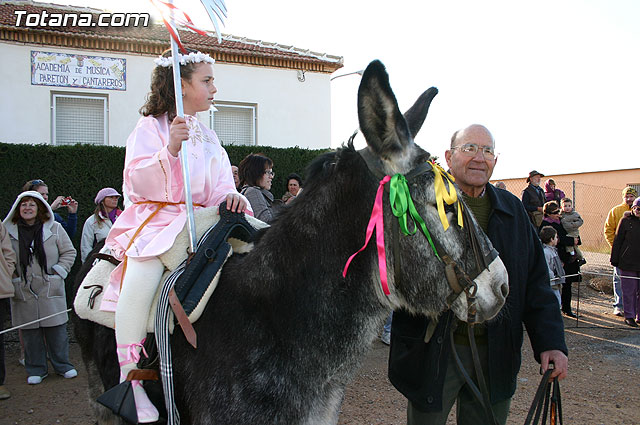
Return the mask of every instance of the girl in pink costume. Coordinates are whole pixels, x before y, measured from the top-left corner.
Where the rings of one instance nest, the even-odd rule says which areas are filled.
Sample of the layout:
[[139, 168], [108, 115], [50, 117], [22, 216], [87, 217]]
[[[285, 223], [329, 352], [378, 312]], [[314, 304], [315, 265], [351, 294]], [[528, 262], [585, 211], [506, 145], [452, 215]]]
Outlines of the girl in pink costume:
[[[116, 220], [106, 240], [106, 245], [117, 259], [124, 261], [111, 273], [110, 284], [103, 298], [101, 309], [115, 312], [115, 329], [118, 355], [121, 369], [121, 383], [125, 380], [128, 372], [135, 368], [146, 331], [146, 325], [152, 301], [165, 268], [157, 256], [169, 250], [186, 221], [185, 195], [179, 155], [183, 139], [188, 141], [188, 158], [194, 208], [216, 206], [226, 200], [227, 208], [235, 212], [244, 212], [248, 204], [246, 198], [237, 192], [229, 160], [215, 133], [197, 120], [195, 113], [209, 110], [217, 90], [214, 84], [213, 59], [205, 54], [196, 51], [179, 57], [185, 118], [176, 116], [172, 63], [170, 50], [156, 60], [157, 67], [153, 71], [151, 89], [146, 102], [140, 111], [143, 116], [127, 140], [124, 174], [124, 190], [132, 204]], [[133, 390], [139, 423], [156, 422], [159, 416], [158, 411], [149, 400], [139, 381], [132, 381]]]

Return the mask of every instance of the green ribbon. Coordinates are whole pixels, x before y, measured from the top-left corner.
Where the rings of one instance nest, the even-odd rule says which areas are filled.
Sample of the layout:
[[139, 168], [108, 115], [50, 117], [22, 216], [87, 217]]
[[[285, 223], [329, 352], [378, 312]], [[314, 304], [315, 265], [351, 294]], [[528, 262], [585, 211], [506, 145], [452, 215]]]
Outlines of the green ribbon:
[[[390, 181], [390, 203], [393, 214], [397, 217], [401, 231], [408, 236], [415, 234], [419, 227], [427, 239], [436, 257], [440, 259], [429, 232], [424, 221], [418, 213], [412, 200], [406, 178], [401, 174], [395, 174]], [[413, 231], [410, 231], [407, 225], [409, 219], [413, 224]]]

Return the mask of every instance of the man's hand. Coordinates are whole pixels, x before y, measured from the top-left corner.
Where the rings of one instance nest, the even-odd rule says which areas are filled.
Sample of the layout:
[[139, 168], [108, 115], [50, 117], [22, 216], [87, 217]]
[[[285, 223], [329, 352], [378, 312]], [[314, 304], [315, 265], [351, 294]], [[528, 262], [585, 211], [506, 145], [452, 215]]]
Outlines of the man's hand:
[[549, 363], [554, 363], [554, 370], [551, 375], [550, 379], [557, 377], [561, 380], [567, 377], [568, 373], [568, 358], [562, 351], [558, 350], [551, 350], [540, 353], [542, 373], [546, 372], [549, 367]]

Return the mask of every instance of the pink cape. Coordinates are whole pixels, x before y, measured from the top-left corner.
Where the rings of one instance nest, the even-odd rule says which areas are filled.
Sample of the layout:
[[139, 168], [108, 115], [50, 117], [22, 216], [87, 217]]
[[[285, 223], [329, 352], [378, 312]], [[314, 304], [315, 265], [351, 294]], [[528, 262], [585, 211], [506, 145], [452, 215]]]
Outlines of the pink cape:
[[[142, 116], [127, 141], [124, 173], [124, 190], [133, 204], [125, 209], [113, 225], [106, 240], [106, 245], [118, 260], [123, 260], [125, 255], [131, 258], [142, 259], [156, 257], [169, 250], [186, 223], [186, 213], [183, 178], [179, 157], [172, 156], [167, 147], [169, 140], [169, 124], [166, 113], [158, 118]], [[188, 157], [193, 204], [205, 207], [216, 206], [223, 202], [229, 193], [237, 194], [230, 163], [226, 152], [221, 146], [216, 134], [192, 116], [185, 116], [189, 129]], [[111, 273], [109, 286], [106, 291], [100, 309], [107, 311], [115, 311], [122, 276], [123, 262]], [[127, 251], [131, 239], [140, 226], [160, 205], [148, 201], [160, 203], [165, 202], [180, 204], [164, 206], [140, 231]]]

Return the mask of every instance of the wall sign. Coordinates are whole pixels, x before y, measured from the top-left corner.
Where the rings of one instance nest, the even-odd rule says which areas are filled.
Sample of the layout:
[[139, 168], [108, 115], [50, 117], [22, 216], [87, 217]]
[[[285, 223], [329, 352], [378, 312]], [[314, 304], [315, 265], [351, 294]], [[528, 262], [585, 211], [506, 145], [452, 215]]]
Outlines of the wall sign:
[[31, 71], [32, 85], [36, 85], [114, 90], [126, 90], [126, 59], [59, 53], [36, 51], [31, 51]]

